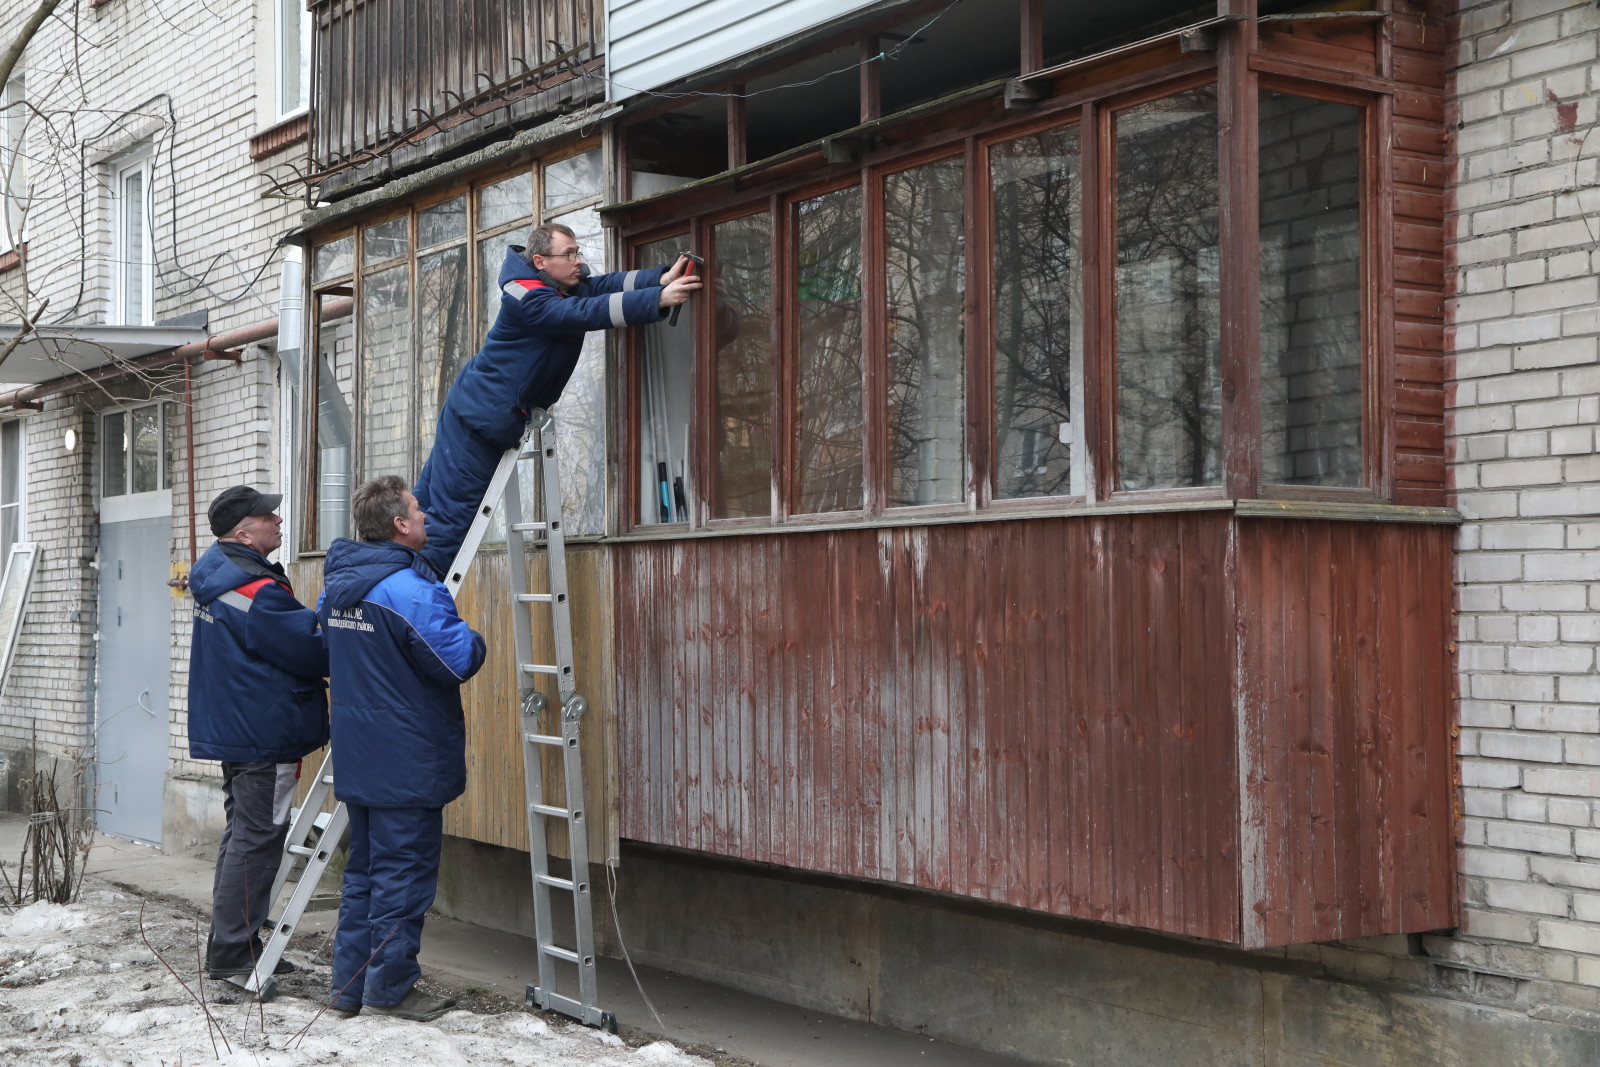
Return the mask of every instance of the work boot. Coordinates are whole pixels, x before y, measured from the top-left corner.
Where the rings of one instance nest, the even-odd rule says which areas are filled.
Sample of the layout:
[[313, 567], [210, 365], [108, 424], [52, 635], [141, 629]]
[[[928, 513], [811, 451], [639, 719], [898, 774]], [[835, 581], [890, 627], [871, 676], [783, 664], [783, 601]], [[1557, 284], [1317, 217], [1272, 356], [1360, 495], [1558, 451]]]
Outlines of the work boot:
[[328, 1002], [328, 1008], [332, 1011], [347, 1018], [356, 1016], [362, 1011], [363, 1005], [358, 1001], [331, 999]]
[[[259, 942], [252, 943], [228, 944], [214, 942], [209, 945], [207, 953], [207, 976], [212, 979], [222, 979], [247, 976], [254, 970], [255, 962], [262, 955], [262, 947]], [[274, 975], [293, 973], [297, 967], [281, 956], [273, 971]]]
[[429, 1022], [439, 1018], [456, 1005], [456, 1000], [448, 997], [432, 997], [413, 986], [399, 1003], [391, 1006], [363, 1005], [365, 1014], [395, 1017], [412, 1021]]

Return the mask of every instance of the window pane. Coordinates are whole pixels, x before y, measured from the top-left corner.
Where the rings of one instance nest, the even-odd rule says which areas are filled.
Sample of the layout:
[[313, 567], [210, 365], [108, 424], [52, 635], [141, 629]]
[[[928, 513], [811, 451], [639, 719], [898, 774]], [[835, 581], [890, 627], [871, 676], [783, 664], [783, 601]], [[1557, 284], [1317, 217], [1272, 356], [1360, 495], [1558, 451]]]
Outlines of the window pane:
[[4, 565], [9, 559], [11, 548], [20, 538], [22, 516], [20, 486], [22, 473], [21, 456], [21, 423], [13, 420], [0, 425], [0, 574], [4, 574]]
[[470, 326], [465, 246], [459, 246], [420, 259], [418, 267], [418, 310], [419, 396], [416, 422], [419, 460], [425, 459], [432, 447], [439, 412], [450, 385], [474, 351], [474, 339]]
[[417, 473], [412, 469], [409, 400], [411, 393], [409, 282], [407, 267], [401, 266], [366, 277], [362, 288], [361, 323], [363, 410], [362, 425], [362, 480], [386, 474], [397, 474], [410, 481]]
[[[640, 524], [687, 521], [692, 488], [687, 461], [694, 364], [693, 334], [687, 309], [675, 328], [666, 322], [635, 328], [641, 345], [640, 380]], [[653, 267], [671, 262], [686, 240], [682, 235], [639, 247], [636, 263], [641, 267]]]
[[123, 412], [112, 412], [105, 415], [102, 421], [102, 496], [109, 497], [122, 495], [127, 492], [127, 449], [128, 445], [125, 418]]
[[955, 157], [885, 177], [888, 392], [892, 479], [889, 506], [959, 502], [965, 498], [964, 189], [964, 165]]
[[770, 331], [772, 281], [770, 216], [764, 214], [725, 222], [713, 228], [713, 248], [709, 257], [710, 287], [715, 299], [716, 390], [716, 482], [710, 503], [712, 516], [717, 518], [770, 516], [772, 510], [771, 421], [773, 373]]
[[1083, 493], [1082, 378], [1083, 354], [1080, 280], [1077, 275], [1080, 253], [1081, 181], [1078, 128], [1069, 126], [1017, 139], [994, 147], [990, 155], [994, 221], [995, 402], [997, 459], [995, 494], [1002, 499]]
[[[605, 486], [605, 332], [593, 331], [585, 334], [580, 360], [555, 409], [563, 505], [569, 536], [597, 535], [604, 532]], [[604, 269], [604, 233], [595, 208], [586, 208], [555, 219], [573, 229], [578, 245], [594, 258], [591, 264], [596, 273]]]
[[131, 415], [132, 438], [131, 443], [131, 492], [138, 493], [155, 491], [161, 489], [161, 435], [160, 410], [158, 406], [146, 406], [134, 410]]
[[144, 244], [145, 246], [144, 177], [142, 170], [134, 169], [123, 173], [121, 185], [121, 229], [122, 289], [121, 293], [123, 320], [125, 324], [143, 324], [146, 318]]
[[1360, 241], [1360, 156], [1363, 110], [1359, 107], [1269, 92], [1262, 94], [1260, 116], [1260, 260], [1262, 443], [1264, 480], [1271, 483], [1331, 486], [1362, 485], [1362, 303]]
[[797, 204], [796, 314], [797, 318], [795, 512], [810, 513], [859, 509], [863, 503], [862, 434], [862, 349], [860, 325], [860, 193], [851, 187]]
[[305, 66], [301, 21], [306, 17], [305, 0], [278, 0], [277, 27], [279, 66], [279, 114], [285, 114], [306, 106]]
[[547, 215], [566, 204], [601, 195], [602, 187], [601, 153], [597, 148], [590, 151], [550, 165], [545, 170], [545, 183], [543, 201], [544, 210]]
[[417, 215], [419, 247], [425, 248], [448, 241], [464, 238], [466, 234], [466, 210], [464, 197], [457, 198], [420, 210]]
[[362, 260], [364, 268], [407, 254], [409, 239], [409, 219], [403, 216], [374, 225], [364, 230], [362, 237]]
[[314, 257], [314, 281], [320, 282], [351, 273], [354, 265], [355, 237], [351, 235], [315, 248]]
[[478, 193], [478, 213], [477, 226], [480, 231], [527, 218], [531, 215], [533, 202], [533, 181], [531, 173], [522, 173], [503, 181], [480, 189]]
[[349, 507], [353, 429], [351, 402], [354, 376], [354, 327], [352, 319], [347, 318], [322, 325], [318, 332], [317, 433], [318, 458], [317, 509], [317, 546], [325, 549], [335, 538], [349, 535]]
[[481, 320], [479, 326], [479, 336], [485, 335], [492, 326], [500, 310], [502, 293], [498, 279], [512, 235], [504, 235], [478, 243], [477, 281], [480, 303]]
[[1217, 193], [1217, 129], [1215, 87], [1204, 87], [1131, 108], [1116, 115], [1117, 205], [1117, 327], [1119, 484], [1125, 489], [1216, 485], [1221, 480]]

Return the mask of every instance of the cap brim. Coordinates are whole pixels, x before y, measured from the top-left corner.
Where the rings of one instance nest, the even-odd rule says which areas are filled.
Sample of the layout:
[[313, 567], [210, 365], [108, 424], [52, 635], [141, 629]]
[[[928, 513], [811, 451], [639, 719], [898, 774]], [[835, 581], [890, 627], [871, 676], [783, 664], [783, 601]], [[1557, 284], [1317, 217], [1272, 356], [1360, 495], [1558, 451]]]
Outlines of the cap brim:
[[283, 498], [281, 494], [272, 494], [264, 493], [259, 495], [259, 499], [250, 512], [251, 515], [264, 515], [276, 512]]

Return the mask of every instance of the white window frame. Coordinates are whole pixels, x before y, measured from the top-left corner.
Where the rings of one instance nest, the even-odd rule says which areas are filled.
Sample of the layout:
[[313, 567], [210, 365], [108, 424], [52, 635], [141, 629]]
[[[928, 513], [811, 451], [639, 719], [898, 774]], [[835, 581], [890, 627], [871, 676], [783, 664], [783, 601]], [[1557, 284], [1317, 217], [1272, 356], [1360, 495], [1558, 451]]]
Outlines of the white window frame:
[[[273, 97], [276, 116], [281, 120], [307, 113], [309, 107], [310, 87], [310, 54], [313, 22], [311, 14], [303, 0], [271, 0], [273, 7], [274, 58], [273, 75], [274, 84]], [[296, 38], [299, 46], [299, 103], [291, 103], [286, 98], [289, 86], [284, 76], [287, 45]], [[298, 26], [287, 25], [286, 8], [298, 10]]]
[[[0, 544], [0, 574], [4, 571], [5, 564], [16, 546], [27, 541], [27, 458], [28, 436], [26, 419], [18, 418], [0, 421], [0, 435], [5, 434], [7, 427], [15, 426], [16, 442], [15, 466], [7, 465], [2, 436], [0, 436], [0, 519], [9, 510], [15, 510], [15, 530], [11, 542]], [[7, 478], [15, 478], [14, 501], [7, 503], [4, 498], [8, 495], [5, 483]]]
[[[98, 415], [96, 469], [99, 475], [97, 492], [100, 502], [100, 515], [102, 523], [154, 517], [170, 514], [171, 501], [170, 468], [171, 457], [168, 450], [170, 407], [167, 402], [156, 401], [145, 403], [130, 403], [102, 410]], [[135, 491], [132, 487], [132, 420], [134, 411], [157, 408], [157, 441], [158, 445], [157, 486], [154, 490]], [[122, 414], [126, 441], [122, 452], [124, 492], [107, 496], [105, 435], [107, 416]]]
[[18, 74], [0, 89], [0, 149], [0, 201], [4, 202], [0, 215], [0, 253], [18, 249], [25, 241], [26, 214], [24, 208], [27, 192], [26, 157], [24, 150], [27, 113], [20, 103], [26, 99], [24, 75]]
[[[153, 323], [155, 276], [151, 203], [152, 157], [145, 152], [118, 160], [112, 167], [111, 209], [112, 239], [112, 322], [121, 325], [148, 325]], [[128, 224], [131, 210], [138, 210], [141, 221], [139, 248], [128, 249]], [[127, 179], [136, 174], [141, 178], [141, 194], [137, 204], [130, 205], [124, 195]], [[142, 269], [135, 307], [128, 297], [130, 267], [135, 264]]]

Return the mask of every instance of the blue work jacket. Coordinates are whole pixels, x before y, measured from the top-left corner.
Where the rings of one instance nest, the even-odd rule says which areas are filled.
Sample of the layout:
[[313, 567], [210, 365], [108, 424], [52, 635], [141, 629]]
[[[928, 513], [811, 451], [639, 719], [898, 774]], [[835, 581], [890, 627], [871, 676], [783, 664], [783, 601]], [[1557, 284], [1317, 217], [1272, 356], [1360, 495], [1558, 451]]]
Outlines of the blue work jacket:
[[585, 332], [661, 321], [669, 312], [659, 307], [659, 280], [669, 267], [588, 276], [566, 292], [528, 262], [520, 246], [509, 247], [500, 273], [501, 307], [481, 349], [463, 369], [447, 397], [446, 409], [502, 452], [519, 443], [530, 411], [551, 406], [558, 400], [579, 361]]
[[189, 751], [192, 758], [233, 762], [292, 762], [324, 745], [329, 735], [325, 677], [328, 660], [315, 613], [295, 599], [283, 571], [246, 546], [218, 541], [209, 548], [191, 570], [189, 590], [195, 602], [190, 659], [188, 710]]
[[453, 598], [420, 554], [393, 541], [361, 542], [340, 538], [332, 543], [324, 563], [324, 592], [318, 606], [330, 657], [331, 721], [336, 796], [343, 801], [378, 808], [440, 808], [463, 793], [466, 779], [464, 718], [459, 688], [482, 667], [486, 643], [457, 614]]

